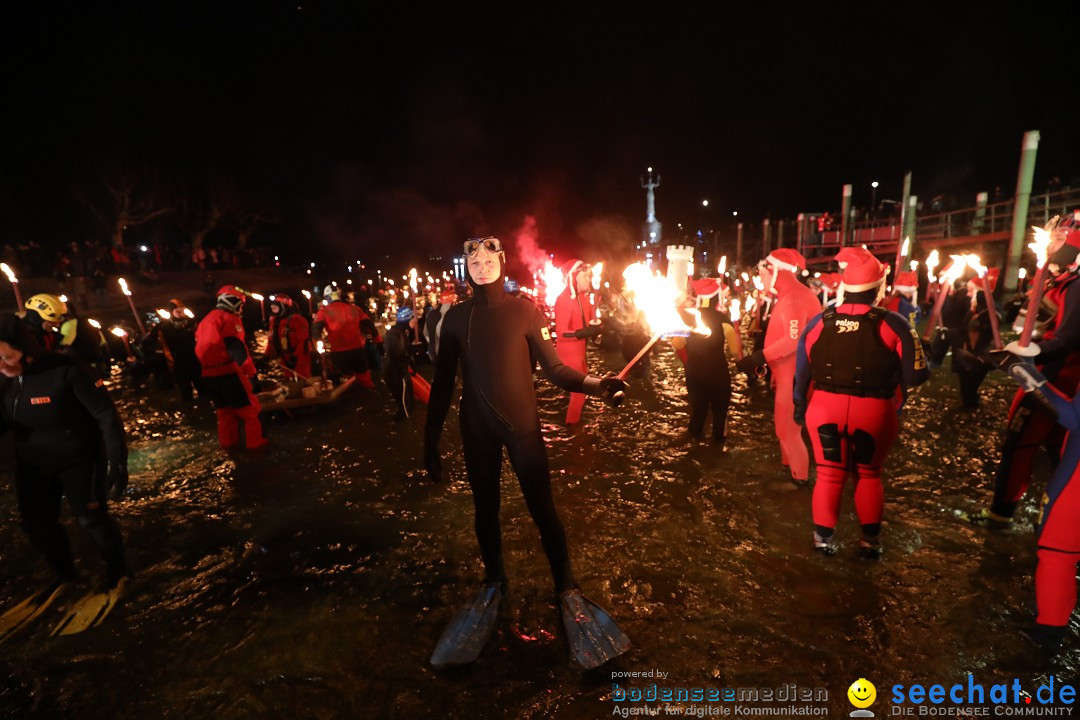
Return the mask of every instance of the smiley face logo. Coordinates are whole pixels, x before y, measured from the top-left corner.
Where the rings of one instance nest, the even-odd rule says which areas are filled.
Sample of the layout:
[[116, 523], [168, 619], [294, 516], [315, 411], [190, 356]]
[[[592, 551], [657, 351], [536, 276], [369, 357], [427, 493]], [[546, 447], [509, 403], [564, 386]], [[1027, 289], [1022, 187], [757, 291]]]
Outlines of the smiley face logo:
[[876, 700], [876, 689], [874, 685], [864, 678], [860, 678], [849, 687], [847, 695], [849, 700], [854, 707], [862, 709], [871, 705]]

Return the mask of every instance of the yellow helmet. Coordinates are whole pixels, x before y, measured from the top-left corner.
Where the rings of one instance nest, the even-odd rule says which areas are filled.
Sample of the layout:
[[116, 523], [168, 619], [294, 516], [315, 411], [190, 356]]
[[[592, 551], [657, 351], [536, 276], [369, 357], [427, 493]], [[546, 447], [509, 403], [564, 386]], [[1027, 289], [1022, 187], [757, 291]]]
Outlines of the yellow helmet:
[[56, 296], [49, 294], [37, 294], [30, 297], [25, 303], [26, 310], [36, 312], [45, 322], [60, 322], [62, 318], [66, 313], [66, 305]]

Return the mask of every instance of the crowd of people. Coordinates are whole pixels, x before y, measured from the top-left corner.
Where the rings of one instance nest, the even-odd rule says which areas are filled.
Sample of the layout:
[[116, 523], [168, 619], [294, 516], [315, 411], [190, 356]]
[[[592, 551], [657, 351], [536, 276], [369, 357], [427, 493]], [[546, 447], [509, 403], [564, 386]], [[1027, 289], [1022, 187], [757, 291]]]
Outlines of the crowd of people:
[[[782, 464], [794, 485], [813, 488], [808, 548], [832, 556], [843, 488], [852, 478], [862, 557], [880, 559], [885, 498], [882, 470], [897, 438], [907, 396], [950, 354], [964, 407], [978, 406], [980, 385], [989, 371], [1000, 366], [1022, 386], [1004, 423], [1004, 444], [992, 503], [967, 519], [990, 528], [1008, 527], [1031, 480], [1033, 456], [1040, 445], [1053, 448], [1058, 466], [1044, 493], [1038, 526], [1037, 619], [1028, 634], [1046, 652], [1057, 652], [1076, 602], [1076, 564], [1080, 561], [1079, 498], [1073, 483], [1079, 451], [1066, 431], [1079, 423], [1074, 398], [1080, 375], [1080, 230], [1057, 228], [1041, 329], [1034, 342], [1014, 343], [995, 353], [997, 318], [1007, 323], [1023, 301], [1008, 303], [1004, 314], [988, 299], [996, 277], [977, 274], [934, 286], [921, 303], [915, 271], [896, 273], [864, 248], [844, 247], [835, 257], [839, 273], [811, 275], [801, 254], [792, 248], [775, 249], [749, 272], [691, 279], [674, 308], [682, 327], [651, 328], [632, 285], [600, 288], [589, 264], [576, 258], [561, 266], [565, 285], [550, 307], [506, 277], [506, 253], [498, 237], [472, 238], [464, 244], [465, 284], [448, 282], [408, 294], [388, 288], [355, 296], [333, 283], [324, 287], [317, 310], [285, 291], [270, 296], [265, 348], [257, 349], [241, 317], [250, 294], [233, 284], [217, 288], [215, 308], [199, 319], [176, 297], [136, 345], [144, 364], [156, 357], [158, 371], [176, 383], [182, 400], [209, 399], [216, 409], [220, 447], [256, 450], [267, 443], [260, 419], [260, 391], [270, 375], [302, 384], [321, 378], [373, 389], [380, 380], [399, 423], [410, 420], [418, 403], [427, 403], [422, 461], [431, 480], [443, 481], [440, 435], [461, 375], [460, 424], [465, 467], [474, 500], [476, 534], [485, 571], [480, 590], [447, 627], [431, 660], [436, 666], [472, 662], [486, 643], [508, 581], [501, 550], [500, 481], [504, 449], [541, 538], [573, 654], [584, 667], [594, 667], [626, 651], [630, 642], [607, 613], [583, 596], [570, 564], [567, 541], [555, 503], [533, 381], [537, 362], [550, 381], [568, 392], [566, 425], [580, 424], [587, 396], [598, 396], [617, 408], [633, 371], [648, 377], [649, 347], [664, 333], [685, 366], [688, 436], [701, 439], [711, 410], [711, 441], [724, 448], [734, 369], [772, 387], [774, 424]], [[108, 514], [107, 494], [121, 495], [127, 484], [124, 426], [102, 382], [112, 371], [106, 336], [57, 296], [39, 293], [28, 300], [23, 313], [0, 318], [0, 413], [16, 439], [16, 485], [25, 531], [63, 585], [75, 575], [71, 552], [57, 518], [63, 496], [106, 562], [105, 593], [118, 593], [127, 575], [121, 531]], [[619, 374], [591, 375], [588, 350], [596, 342], [638, 362]], [[926, 353], [915, 324], [930, 311]], [[426, 362], [435, 367], [430, 387], [418, 372]], [[130, 370], [141, 361], [122, 356], [119, 365]]]

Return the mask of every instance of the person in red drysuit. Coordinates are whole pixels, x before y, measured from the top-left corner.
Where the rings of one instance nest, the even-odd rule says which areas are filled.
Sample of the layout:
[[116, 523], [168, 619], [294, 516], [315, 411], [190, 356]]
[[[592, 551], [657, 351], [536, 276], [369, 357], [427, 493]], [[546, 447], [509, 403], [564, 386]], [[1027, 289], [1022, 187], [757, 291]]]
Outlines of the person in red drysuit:
[[365, 329], [375, 336], [379, 335], [369, 316], [358, 307], [344, 301], [340, 290], [336, 286], [327, 285], [324, 290], [324, 300], [328, 303], [320, 307], [311, 325], [311, 337], [314, 342], [320, 340], [325, 329], [329, 350], [327, 354], [335, 372], [345, 375], [354, 375], [359, 386], [366, 388], [374, 388], [365, 350]]
[[1080, 396], [1068, 397], [1058, 390], [1026, 359], [1009, 353], [1002, 366], [1021, 386], [1021, 392], [1029, 393], [1039, 401], [1041, 408], [1055, 418], [1057, 423], [1069, 431], [1062, 455], [1042, 497], [1036, 531], [1038, 562], [1035, 577], [1037, 614], [1035, 627], [1022, 631], [1043, 650], [1051, 655], [1057, 653], [1066, 634], [1070, 618], [1077, 604], [1077, 564], [1080, 560], [1080, 482], [1076, 481], [1080, 473], [1080, 420]]
[[[558, 340], [556, 348], [559, 357], [566, 366], [584, 373], [588, 372], [586, 356], [588, 338], [601, 333], [601, 327], [596, 318], [596, 312], [590, 298], [591, 284], [591, 267], [579, 259], [571, 259], [561, 266], [566, 278], [566, 287], [557, 298], [554, 307], [556, 330]], [[585, 401], [585, 394], [572, 391], [566, 417], [566, 424], [571, 425], [579, 422]]]
[[228, 284], [217, 291], [217, 306], [207, 314], [197, 327], [195, 352], [201, 365], [203, 382], [200, 393], [213, 401], [217, 411], [219, 439], [222, 448], [227, 449], [239, 445], [239, 423], [243, 421], [245, 430], [245, 446], [251, 450], [266, 444], [259, 418], [261, 407], [253, 389], [253, 380], [257, 382], [256, 371], [244, 340], [245, 336], [240, 316], [245, 298], [244, 290]]
[[774, 427], [780, 446], [783, 465], [789, 467], [791, 476], [796, 485], [805, 485], [809, 479], [809, 453], [802, 436], [802, 428], [794, 422], [791, 389], [795, 373], [795, 353], [800, 335], [811, 318], [821, 312], [821, 303], [816, 294], [799, 280], [797, 273], [805, 271], [806, 261], [798, 251], [790, 248], [779, 248], [770, 253], [760, 270], [766, 294], [772, 293], [776, 295], [765, 336], [763, 347], [735, 364], [738, 369], [750, 375], [767, 362], [772, 375], [775, 390], [774, 411]]
[[925, 381], [930, 376], [918, 335], [903, 316], [875, 306], [882, 300], [888, 268], [862, 247], [844, 247], [835, 257], [844, 272], [838, 304], [811, 319], [798, 344], [793, 392], [794, 422], [808, 427], [817, 467], [817, 479], [813, 496], [814, 548], [828, 555], [836, 551], [833, 540], [844, 483], [853, 462], [857, 475], [855, 505], [862, 531], [861, 550], [865, 557], [878, 558], [884, 497], [880, 470], [897, 435], [899, 414], [907, 389]]
[[266, 353], [268, 357], [279, 359], [282, 364], [290, 373], [291, 379], [308, 379], [311, 375], [311, 345], [309, 323], [305, 317], [296, 311], [296, 307], [291, 297], [286, 294], [276, 294], [270, 297], [270, 314], [269, 335]]
[[[1080, 230], [1057, 231], [1056, 243], [1047, 259], [1047, 269], [1051, 278], [1043, 302], [1057, 308], [1050, 330], [1046, 331], [1038, 341], [1022, 347], [1015, 340], [1004, 347], [1014, 354], [1031, 358], [1053, 386], [1067, 397], [1075, 395], [1080, 384], [1080, 282], [1076, 282], [1080, 272]], [[996, 471], [994, 493], [991, 505], [968, 517], [973, 523], [995, 527], [1004, 527], [1013, 522], [1013, 515], [1031, 480], [1033, 461], [1038, 448], [1046, 446], [1055, 462], [1065, 439], [1065, 432], [1044, 407], [1020, 389], [1014, 398], [1008, 414], [1001, 459]]]

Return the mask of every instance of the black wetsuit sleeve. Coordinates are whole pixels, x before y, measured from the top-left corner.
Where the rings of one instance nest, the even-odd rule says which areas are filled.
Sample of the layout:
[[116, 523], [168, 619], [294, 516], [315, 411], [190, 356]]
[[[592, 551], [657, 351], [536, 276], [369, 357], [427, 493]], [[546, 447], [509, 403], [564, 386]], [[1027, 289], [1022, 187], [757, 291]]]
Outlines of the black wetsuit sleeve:
[[381, 338], [377, 327], [370, 317], [365, 314], [360, 321], [360, 325], [361, 333], [372, 340], [376, 342]]
[[112, 463], [127, 463], [127, 448], [123, 423], [117, 410], [102, 381], [92, 377], [87, 369], [81, 363], [72, 363], [65, 373], [66, 379], [78, 401], [83, 405], [94, 420], [101, 432], [104, 440], [107, 459]]
[[325, 325], [324, 321], [313, 320], [311, 324], [311, 337], [313, 340], [317, 340], [321, 338]]
[[[548, 379], [554, 384], [571, 392], [584, 392], [583, 385], [586, 375], [565, 365], [559, 357], [552, 343], [544, 337], [543, 331], [547, 329], [548, 322], [539, 309], [533, 307], [533, 313], [527, 335], [533, 357], [538, 360]], [[444, 349], [440, 344], [440, 364]]]
[[430, 393], [427, 417], [425, 428], [428, 439], [437, 439], [440, 434], [448, 412], [456, 383], [459, 360], [462, 351], [460, 335], [448, 328], [445, 321], [441, 337], [436, 369]]
[[1046, 357], [1038, 359], [1040, 363], [1056, 359], [1054, 356], [1068, 354], [1080, 348], [1080, 280], [1073, 282], [1065, 294], [1065, 298], [1060, 311], [1062, 315], [1061, 320], [1054, 332], [1054, 337], [1038, 344], [1041, 355]]

